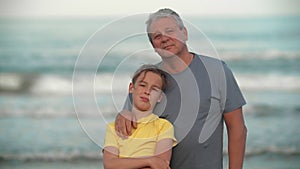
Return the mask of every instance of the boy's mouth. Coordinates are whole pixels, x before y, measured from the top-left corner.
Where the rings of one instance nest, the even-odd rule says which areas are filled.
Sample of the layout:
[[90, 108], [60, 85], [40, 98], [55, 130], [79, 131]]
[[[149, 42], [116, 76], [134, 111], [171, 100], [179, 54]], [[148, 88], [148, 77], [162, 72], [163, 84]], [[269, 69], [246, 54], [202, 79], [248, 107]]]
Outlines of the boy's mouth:
[[149, 102], [149, 98], [147, 97], [140, 97], [143, 102]]

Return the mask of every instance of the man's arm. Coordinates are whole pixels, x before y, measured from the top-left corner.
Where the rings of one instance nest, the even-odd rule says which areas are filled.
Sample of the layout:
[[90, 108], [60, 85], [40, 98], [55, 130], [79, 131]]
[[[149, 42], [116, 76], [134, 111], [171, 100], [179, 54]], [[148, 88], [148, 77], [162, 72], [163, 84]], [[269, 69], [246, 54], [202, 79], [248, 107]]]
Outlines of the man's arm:
[[228, 147], [229, 165], [229, 169], [242, 169], [243, 167], [243, 163], [245, 151], [246, 141], [247, 129], [245, 125], [243, 116], [242, 107], [239, 108], [231, 112], [228, 112], [224, 114], [224, 119], [226, 124], [228, 136]]
[[123, 111], [119, 113], [116, 117], [115, 122], [115, 129], [118, 136], [124, 139], [131, 135], [131, 131], [132, 127], [135, 128], [137, 128], [136, 118], [133, 113], [127, 110], [123, 110]]
[[131, 131], [132, 127], [135, 128], [137, 128], [136, 117], [135, 118], [134, 113], [131, 112], [132, 108], [132, 97], [130, 93], [129, 93], [126, 99], [124, 104], [123, 109], [116, 117], [115, 122], [115, 129], [118, 136], [124, 139], [131, 135]]

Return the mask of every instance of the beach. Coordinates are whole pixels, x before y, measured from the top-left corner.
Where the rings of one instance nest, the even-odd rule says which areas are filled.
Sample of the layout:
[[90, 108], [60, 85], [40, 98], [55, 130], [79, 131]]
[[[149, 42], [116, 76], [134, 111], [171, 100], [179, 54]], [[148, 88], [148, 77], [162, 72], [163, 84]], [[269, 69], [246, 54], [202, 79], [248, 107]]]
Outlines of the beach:
[[[119, 34], [124, 33], [113, 24], [122, 21], [112, 17], [92, 18], [0, 18], [0, 119], [0, 165], [2, 169], [57, 168], [63, 169], [72, 168], [103, 168], [101, 153], [106, 124], [114, 120], [115, 115], [121, 110], [126, 96], [129, 80], [134, 70], [142, 63], [156, 63], [160, 60], [158, 56], [151, 57], [142, 55], [151, 55], [151, 46], [145, 33], [138, 32], [135, 36], [130, 36], [117, 41]], [[248, 103], [244, 108], [245, 121], [248, 131], [244, 169], [299, 169], [300, 163], [300, 122], [300, 46], [300, 29], [299, 16], [232, 18], [203, 18], [194, 16], [185, 18], [191, 30], [189, 43], [192, 49], [202, 51], [206, 54], [217, 54], [232, 70]], [[121, 28], [126, 32], [130, 32], [132, 27], [144, 29], [143, 18], [138, 17], [127, 25]], [[227, 139], [224, 133], [224, 168], [227, 169]]]

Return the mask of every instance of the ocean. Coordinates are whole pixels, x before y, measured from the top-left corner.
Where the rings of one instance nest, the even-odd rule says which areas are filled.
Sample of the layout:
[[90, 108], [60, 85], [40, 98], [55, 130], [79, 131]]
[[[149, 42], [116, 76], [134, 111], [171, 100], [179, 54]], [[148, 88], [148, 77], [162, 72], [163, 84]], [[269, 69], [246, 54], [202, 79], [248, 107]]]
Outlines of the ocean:
[[[0, 166], [4, 169], [12, 168], [16, 169], [37, 168], [58, 168], [62, 169], [73, 168], [102, 168], [102, 160], [101, 149], [106, 124], [114, 119], [115, 115], [120, 111], [126, 96], [129, 80], [134, 70], [142, 63], [157, 63], [160, 59], [153, 51], [145, 33], [144, 17], [140, 16], [134, 17], [54, 18], [0, 18]], [[247, 145], [244, 165], [244, 169], [300, 169], [300, 66], [300, 16], [254, 17], [211, 17], [207, 18], [194, 16], [184, 18], [189, 32], [189, 44], [192, 51], [220, 58], [226, 62], [232, 70], [248, 103], [244, 108], [245, 121], [248, 129]], [[224, 145], [224, 168], [227, 168], [227, 149]], [[224, 143], [228, 142], [224, 134]]]

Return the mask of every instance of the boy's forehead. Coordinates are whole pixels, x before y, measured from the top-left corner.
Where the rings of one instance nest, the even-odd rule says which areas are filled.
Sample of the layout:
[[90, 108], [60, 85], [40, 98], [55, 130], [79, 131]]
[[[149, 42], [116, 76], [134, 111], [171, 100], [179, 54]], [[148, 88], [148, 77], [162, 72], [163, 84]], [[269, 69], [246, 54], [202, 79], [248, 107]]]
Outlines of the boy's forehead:
[[151, 71], [144, 71], [138, 76], [137, 81], [140, 82], [151, 82], [155, 83], [153, 82], [159, 83], [157, 82], [162, 83], [162, 79], [160, 75]]
[[142, 80], [146, 78], [148, 78], [154, 75], [151, 74], [153, 74], [159, 76], [157, 74], [151, 71], [150, 71], [145, 70], [141, 72], [137, 78], [138, 79]]

